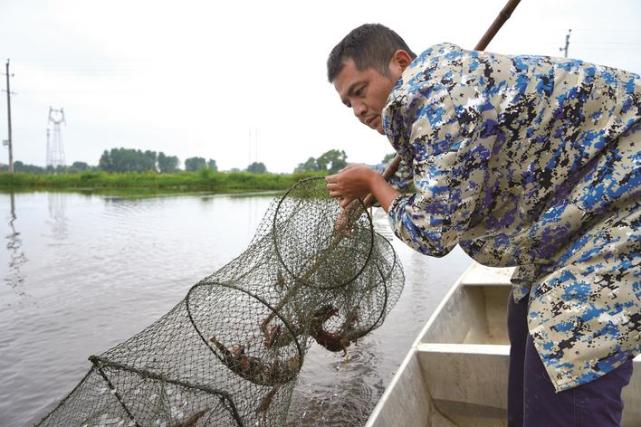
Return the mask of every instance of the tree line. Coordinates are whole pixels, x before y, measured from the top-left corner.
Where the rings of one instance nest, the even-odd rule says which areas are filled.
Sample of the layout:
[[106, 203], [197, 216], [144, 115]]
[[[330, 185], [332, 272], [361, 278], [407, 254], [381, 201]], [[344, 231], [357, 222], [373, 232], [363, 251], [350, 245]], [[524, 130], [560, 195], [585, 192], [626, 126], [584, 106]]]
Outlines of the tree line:
[[294, 172], [326, 172], [330, 174], [334, 174], [347, 165], [347, 157], [345, 151], [333, 149], [324, 153], [320, 156], [318, 158], [310, 157], [305, 162], [301, 163], [295, 168]]
[[[99, 160], [98, 169], [109, 172], [151, 172], [170, 173], [179, 171], [179, 160], [177, 156], [166, 155], [162, 152], [157, 152], [149, 150], [141, 150], [121, 148], [113, 148], [110, 150], [105, 150]], [[212, 159], [207, 160], [201, 157], [193, 157], [185, 159], [185, 171], [197, 171], [201, 169], [208, 169], [214, 172], [218, 171], [216, 161]]]
[[[13, 162], [15, 172], [42, 173], [83, 172], [88, 171], [123, 172], [148, 172], [171, 173], [179, 171], [180, 162], [178, 157], [155, 151], [121, 148], [113, 148], [103, 152], [96, 167], [80, 161], [73, 162], [71, 166], [45, 167], [27, 164], [20, 161]], [[318, 158], [310, 157], [304, 162], [298, 164], [293, 173], [318, 172], [332, 174], [347, 166], [347, 156], [345, 151], [333, 149], [321, 154]], [[206, 159], [202, 157], [191, 157], [184, 160], [184, 171], [191, 171], [207, 170], [213, 172], [218, 172], [218, 167], [214, 159]], [[252, 173], [268, 173], [267, 167], [261, 162], [252, 162], [244, 171]], [[386, 163], [392, 158], [394, 154], [389, 154], [382, 161]], [[8, 170], [8, 165], [1, 165], [0, 170], [4, 171]], [[230, 172], [241, 172], [241, 169], [233, 168]]]
[[[103, 152], [96, 166], [92, 166], [85, 162], [75, 161], [70, 166], [44, 167], [24, 163], [20, 161], [13, 162], [15, 172], [38, 173], [51, 173], [97, 171], [114, 172], [150, 172], [169, 173], [178, 172], [180, 162], [177, 156], [166, 155], [165, 153], [148, 150], [141, 150], [121, 148], [113, 148]], [[214, 159], [206, 159], [202, 157], [190, 157], [185, 160], [184, 171], [197, 171], [203, 169], [207, 169], [213, 172], [218, 172], [218, 167]], [[1, 165], [0, 170], [4, 171], [8, 170], [8, 165]]]

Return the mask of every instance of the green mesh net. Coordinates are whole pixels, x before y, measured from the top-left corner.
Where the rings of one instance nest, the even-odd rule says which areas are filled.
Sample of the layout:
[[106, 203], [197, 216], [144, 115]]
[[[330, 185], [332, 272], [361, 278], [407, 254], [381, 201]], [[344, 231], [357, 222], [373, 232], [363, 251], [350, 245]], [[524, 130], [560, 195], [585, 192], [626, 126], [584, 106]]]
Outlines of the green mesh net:
[[339, 205], [328, 195], [323, 178], [301, 181], [270, 205], [248, 248], [236, 258], [213, 274], [194, 285], [183, 300], [164, 316], [136, 335], [100, 355], [89, 357], [92, 367], [83, 379], [39, 424], [45, 426], [284, 426], [297, 377], [309, 348], [313, 342], [332, 352], [346, 352], [349, 346], [381, 324], [401, 293], [404, 281], [402, 268], [389, 241], [374, 231], [371, 218], [362, 204], [354, 203], [342, 215]]

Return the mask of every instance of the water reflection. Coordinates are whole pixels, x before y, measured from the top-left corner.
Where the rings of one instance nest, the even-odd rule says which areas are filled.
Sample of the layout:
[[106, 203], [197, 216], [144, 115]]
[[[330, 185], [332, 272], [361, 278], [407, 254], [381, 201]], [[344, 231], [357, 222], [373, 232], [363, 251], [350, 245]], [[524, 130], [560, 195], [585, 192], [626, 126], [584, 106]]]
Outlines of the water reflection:
[[26, 277], [22, 271], [22, 266], [28, 261], [22, 248], [22, 240], [20, 236], [20, 232], [16, 230], [16, 222], [17, 218], [15, 206], [15, 194], [11, 191], [10, 197], [9, 234], [6, 236], [7, 242], [6, 246], [8, 251], [8, 271], [4, 278], [5, 283], [14, 291], [16, 295], [22, 297], [26, 295], [23, 285]]
[[68, 196], [62, 193], [48, 193], [48, 209], [52, 235], [54, 241], [59, 242], [67, 239], [68, 235], [67, 219], [65, 214], [66, 208], [66, 203]]

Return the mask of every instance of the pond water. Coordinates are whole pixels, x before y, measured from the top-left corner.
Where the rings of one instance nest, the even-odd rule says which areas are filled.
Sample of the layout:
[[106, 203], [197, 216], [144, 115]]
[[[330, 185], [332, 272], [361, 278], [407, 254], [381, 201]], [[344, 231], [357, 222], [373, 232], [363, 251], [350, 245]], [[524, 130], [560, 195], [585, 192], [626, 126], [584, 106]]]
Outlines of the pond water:
[[[0, 391], [0, 426], [34, 425], [79, 382], [90, 367], [87, 356], [101, 353], [135, 334], [160, 317], [183, 298], [192, 285], [238, 256], [247, 245], [274, 195], [191, 195], [127, 198], [71, 193], [1, 193], [0, 198], [0, 234], [4, 241], [0, 251]], [[315, 344], [308, 353], [295, 390], [288, 420], [291, 425], [363, 425], [417, 334], [452, 284], [470, 263], [470, 259], [458, 248], [444, 258], [438, 259], [422, 256], [395, 239], [393, 244], [404, 266], [406, 282], [403, 294], [382, 326], [349, 348], [347, 359], [340, 353], [330, 353]], [[377, 230], [392, 239], [383, 211], [374, 210]]]

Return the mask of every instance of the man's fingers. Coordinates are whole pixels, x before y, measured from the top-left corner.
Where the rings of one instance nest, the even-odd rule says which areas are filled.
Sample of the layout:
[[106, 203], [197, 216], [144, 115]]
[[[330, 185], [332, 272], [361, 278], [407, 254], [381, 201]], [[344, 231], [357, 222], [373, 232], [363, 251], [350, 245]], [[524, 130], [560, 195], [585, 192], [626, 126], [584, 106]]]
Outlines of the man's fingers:
[[343, 197], [342, 191], [340, 190], [340, 186], [336, 183], [328, 183], [326, 186], [328, 190], [330, 197], [337, 198], [339, 199]]
[[348, 207], [351, 203], [354, 200], [346, 198], [342, 198], [341, 200], [340, 198], [339, 206], [344, 209]]

